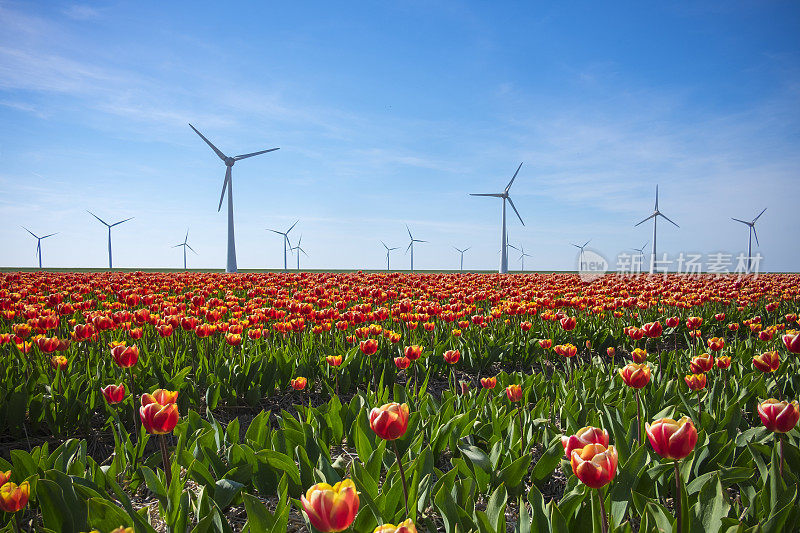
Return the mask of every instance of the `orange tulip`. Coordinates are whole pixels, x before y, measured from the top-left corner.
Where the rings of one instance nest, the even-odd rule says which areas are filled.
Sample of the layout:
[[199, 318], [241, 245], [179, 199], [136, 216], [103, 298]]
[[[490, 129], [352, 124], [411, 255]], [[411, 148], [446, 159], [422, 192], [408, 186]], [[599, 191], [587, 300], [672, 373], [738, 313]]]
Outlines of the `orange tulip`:
[[514, 384], [510, 384], [512, 385], [507, 386], [506, 391], [507, 396], [510, 401], [513, 402], [521, 401], [523, 394], [522, 390], [520, 385]]
[[394, 358], [394, 362], [396, 366], [399, 370], [403, 370], [408, 368], [410, 366], [411, 362], [407, 357], [403, 356], [401, 357], [396, 357]]
[[68, 365], [68, 361], [66, 357], [59, 355], [51, 357], [51, 365], [53, 369], [60, 369], [62, 372], [66, 370]]
[[647, 351], [641, 348], [635, 348], [631, 354], [632, 359], [636, 363], [641, 364], [645, 362], [647, 358]]
[[615, 447], [612, 445], [607, 448], [601, 444], [589, 444], [579, 450], [573, 450], [570, 456], [570, 461], [573, 472], [578, 478], [583, 483], [591, 488], [600, 488], [608, 484], [615, 476], [618, 463], [618, 456]]
[[305, 389], [307, 382], [307, 378], [300, 376], [301, 377], [294, 378], [290, 380], [290, 384], [292, 388], [299, 391]]
[[552, 343], [553, 343], [552, 339], [543, 339], [538, 341], [540, 347], [544, 349], [548, 349], [552, 347]]
[[492, 389], [496, 387], [497, 382], [497, 378], [495, 377], [488, 377], [484, 378], [481, 378], [480, 381], [482, 388], [488, 389]]
[[334, 367], [338, 367], [342, 364], [343, 360], [342, 356], [338, 355], [331, 355], [333, 356], [328, 356], [326, 357], [326, 361], [328, 365]]
[[730, 356], [726, 356], [722, 355], [716, 358], [716, 366], [720, 369], [726, 369], [730, 368], [731, 360]]
[[386, 524], [376, 527], [373, 531], [373, 533], [417, 533], [417, 530], [412, 520], [408, 519], [401, 523], [396, 526], [392, 524]]
[[756, 408], [764, 426], [770, 431], [781, 433], [787, 433], [793, 429], [800, 419], [800, 408], [798, 402], [794, 401], [790, 403], [785, 401], [779, 401], [773, 398], [770, 398], [758, 404]]
[[645, 364], [630, 363], [618, 371], [626, 385], [639, 390], [649, 383], [651, 376], [651, 368]]
[[561, 442], [565, 452], [565, 457], [570, 458], [573, 451], [581, 449], [590, 444], [600, 444], [604, 446], [608, 446], [610, 438], [608, 432], [603, 429], [592, 427], [583, 427], [574, 435], [568, 437], [562, 435]]
[[326, 483], [319, 483], [309, 488], [305, 494], [301, 496], [301, 504], [311, 523], [316, 529], [323, 533], [331, 533], [344, 531], [353, 523], [359, 508], [359, 499], [358, 492], [354, 483], [351, 479], [346, 479], [332, 486]]
[[762, 372], [767, 373], [774, 372], [779, 368], [780, 362], [779, 352], [775, 351], [769, 351], [758, 355], [754, 356], [752, 360], [755, 367]]
[[695, 426], [688, 417], [685, 416], [678, 421], [667, 418], [657, 420], [650, 424], [645, 424], [648, 438], [655, 452], [666, 459], [679, 460], [689, 455], [695, 447], [698, 438]]
[[404, 356], [412, 361], [418, 360], [421, 356], [423, 350], [422, 346], [416, 345], [412, 345], [404, 348]]
[[569, 358], [574, 357], [577, 353], [577, 347], [572, 344], [569, 343], [561, 345], [558, 345], [553, 348], [555, 352], [559, 355]]
[[393, 402], [372, 409], [369, 414], [370, 427], [379, 437], [385, 440], [394, 440], [403, 436], [407, 430], [409, 419], [409, 409], [407, 403], [401, 404]]
[[690, 374], [685, 376], [685, 381], [689, 389], [693, 391], [698, 391], [703, 389], [706, 387], [707, 381], [706, 374], [702, 373], [695, 374]]
[[225, 336], [225, 340], [228, 345], [233, 346], [237, 346], [241, 345], [242, 341], [241, 335], [237, 334], [227, 333]]
[[28, 481], [23, 481], [20, 485], [10, 482], [4, 483], [0, 488], [0, 510], [7, 513], [15, 513], [25, 508], [28, 502], [30, 489]]

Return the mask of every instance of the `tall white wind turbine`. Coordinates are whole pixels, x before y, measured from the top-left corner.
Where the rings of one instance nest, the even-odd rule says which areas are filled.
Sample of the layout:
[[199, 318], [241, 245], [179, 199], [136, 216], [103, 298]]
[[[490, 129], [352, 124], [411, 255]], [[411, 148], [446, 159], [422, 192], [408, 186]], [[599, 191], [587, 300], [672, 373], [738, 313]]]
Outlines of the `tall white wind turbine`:
[[112, 252], [111, 229], [114, 227], [130, 220], [135, 217], [131, 217], [112, 224], [109, 224], [90, 211], [86, 210], [89, 213], [108, 228], [108, 247], [109, 265], [109, 269], [113, 269], [112, 256]]
[[295, 227], [299, 220], [298, 220], [293, 224], [284, 232], [279, 231], [274, 229], [268, 229], [268, 231], [271, 231], [284, 237], [283, 241], [284, 247], [284, 271], [288, 270], [287, 261], [287, 244], [289, 249], [293, 249], [290, 242], [288, 237], [288, 233]]
[[305, 250], [301, 247], [302, 235], [301, 235], [296, 246], [290, 249], [295, 251], [297, 255], [297, 269], [299, 272], [300, 268], [300, 252], [301, 252], [308, 257], [308, 255]]
[[751, 249], [753, 236], [755, 236], [757, 245], [758, 247], [759, 245], [757, 234], [755, 228], [755, 224], [756, 222], [766, 210], [768, 208], [764, 208], [761, 213], [752, 220], [753, 221], [748, 222], [740, 219], [732, 218], [732, 220], [737, 221], [746, 225], [749, 227], [748, 251], [747, 264], [747, 272], [749, 273], [751, 269], [751, 260], [752, 254]]
[[463, 250], [456, 247], [453, 248], [460, 253], [460, 271], [463, 271], [463, 261], [464, 253], [472, 247], [468, 247], [464, 249]]
[[635, 227], [640, 225], [648, 220], [653, 219], [653, 242], [651, 252], [651, 258], [649, 271], [651, 275], [654, 271], [657, 254], [657, 220], [659, 216], [663, 217], [667, 221], [679, 228], [679, 226], [665, 215], [659, 211], [658, 196], [658, 185], [656, 185], [655, 208], [652, 214], [635, 225]]
[[218, 212], [220, 211], [227, 187], [228, 195], [227, 209], [228, 220], [227, 255], [226, 272], [237, 272], [237, 266], [235, 246], [234, 227], [233, 193], [232, 188], [232, 168], [236, 161], [277, 150], [280, 148], [274, 148], [246, 154], [239, 155], [231, 157], [225, 155], [195, 128], [190, 124], [188, 125], [200, 136], [226, 165], [226, 172], [221, 195], [218, 208]]
[[414, 265], [414, 243], [417, 242], [424, 243], [429, 242], [424, 240], [415, 239], [411, 233], [407, 225], [406, 225], [410, 240], [409, 246], [407, 247], [406, 252], [411, 251], [410, 262], [410, 269], [413, 273]]
[[388, 271], [390, 271], [390, 263], [389, 258], [390, 260], [390, 251], [398, 249], [400, 247], [389, 247], [382, 241], [380, 241], [386, 250], [387, 270]]
[[509, 191], [523, 163], [520, 163], [519, 167], [502, 193], [484, 193], [480, 194], [472, 193], [469, 195], [476, 196], [480, 196], [497, 197], [503, 200], [502, 206], [501, 229], [501, 258], [500, 262], [499, 273], [508, 273], [508, 255], [506, 233], [506, 201], [507, 199], [522, 224], [525, 225], [509, 194]]
[[532, 257], [532, 255], [525, 252], [524, 250], [524, 246], [520, 244], [520, 250], [519, 250], [521, 253], [520, 257], [521, 265], [521, 271], [523, 272], [525, 271], [525, 267], [524, 262], [525, 257]]
[[584, 263], [584, 250], [585, 248], [591, 240], [592, 239], [585, 241], [584, 245], [579, 245], [572, 243], [571, 242], [572, 245], [580, 250], [579, 257], [579, 266], [578, 271], [582, 270]]
[[41, 242], [42, 240], [57, 234], [58, 232], [40, 237], [36, 235], [27, 228], [22, 226], [27, 232], [37, 239], [36, 253], [38, 257], [39, 268], [42, 269], [42, 255]]
[[197, 255], [197, 253], [188, 243], [188, 227], [187, 229], [186, 235], [183, 242], [172, 247], [174, 248], [183, 247], [183, 258], [184, 270], [188, 269], [187, 268], [187, 254], [186, 250], [187, 248]]

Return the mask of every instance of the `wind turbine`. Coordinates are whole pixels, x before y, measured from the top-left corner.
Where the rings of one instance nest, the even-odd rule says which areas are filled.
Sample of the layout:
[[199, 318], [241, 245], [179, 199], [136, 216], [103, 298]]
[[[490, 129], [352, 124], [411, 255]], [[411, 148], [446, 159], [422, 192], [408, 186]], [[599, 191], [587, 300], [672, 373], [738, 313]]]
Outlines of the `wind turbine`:
[[183, 247], [183, 254], [184, 270], [188, 269], [187, 268], [187, 260], [186, 258], [187, 254], [186, 250], [187, 248], [197, 255], [197, 253], [188, 243], [188, 227], [185, 238], [183, 242], [172, 247], [174, 248]]
[[400, 247], [389, 247], [382, 241], [380, 241], [386, 250], [387, 267], [387, 271], [391, 270], [390, 269], [390, 265], [389, 261], [390, 251], [398, 249]]
[[268, 229], [268, 230], [283, 236], [284, 246], [284, 270], [287, 271], [287, 243], [289, 247], [292, 250], [291, 244], [288, 238], [288, 234], [295, 226], [299, 221], [298, 219], [286, 232], [281, 232], [277, 230], [272, 229]]
[[649, 241], [648, 241], [640, 248], [632, 248], [632, 250], [639, 252], [639, 256], [643, 261], [644, 256], [643, 251], [649, 243]]
[[748, 226], [749, 228], [748, 250], [747, 267], [747, 272], [750, 272], [751, 257], [752, 255], [751, 251], [752, 239], [755, 234], [757, 246], [759, 246], [757, 235], [755, 228], [755, 223], [761, 216], [765, 212], [767, 208], [764, 208], [764, 210], [750, 222], [745, 221], [740, 219], [732, 218], [732, 220], [740, 222]]
[[308, 255], [302, 247], [301, 248], [302, 235], [301, 235], [296, 246], [292, 248], [291, 249], [296, 251], [297, 257], [297, 269], [299, 272], [300, 268], [300, 251], [308, 257]]
[[502, 193], [487, 193], [479, 194], [471, 193], [472, 196], [482, 196], [497, 197], [503, 200], [502, 206], [501, 245], [501, 258], [500, 262], [499, 273], [508, 273], [508, 255], [506, 233], [506, 201], [507, 199], [520, 221], [524, 226], [524, 222], [521, 217], [509, 195], [509, 191], [523, 163], [520, 163], [519, 167]]
[[225, 155], [195, 128], [189, 124], [192, 129], [207, 143], [216, 154], [226, 165], [226, 172], [219, 204], [218, 209], [219, 213], [223, 200], [225, 196], [226, 188], [228, 189], [228, 200], [227, 204], [228, 216], [227, 260], [226, 268], [226, 272], [237, 272], [237, 266], [235, 246], [232, 181], [232, 168], [236, 161], [277, 150], [280, 148], [274, 148], [246, 154], [230, 157]]
[[27, 228], [23, 226], [22, 227], [35, 238], [37, 239], [36, 253], [38, 257], [39, 267], [41, 270], [42, 266], [42, 258], [41, 241], [44, 239], [57, 234], [57, 233], [50, 234], [40, 237], [36, 235]]
[[651, 252], [651, 261], [649, 271], [651, 275], [654, 271], [654, 268], [656, 260], [657, 250], [656, 246], [657, 244], [657, 220], [659, 215], [669, 222], [679, 228], [679, 226], [665, 215], [659, 211], [658, 200], [658, 185], [656, 185], [655, 208], [652, 214], [635, 225], [635, 227], [640, 225], [648, 220], [653, 219], [653, 244]]
[[108, 228], [108, 245], [109, 265], [109, 269], [113, 269], [112, 258], [111, 230], [111, 229], [116, 226], [121, 224], [134, 218], [132, 217], [122, 220], [112, 224], [109, 224], [90, 211], [86, 210], [89, 213]]
[[460, 253], [460, 270], [463, 271], [463, 261], [464, 253], [472, 247], [468, 247], [464, 249], [463, 250], [456, 247], [453, 248]]
[[425, 243], [429, 241], [414, 239], [407, 225], [406, 224], [407, 229], [410, 239], [410, 243], [407, 248], [406, 253], [410, 250], [411, 251], [410, 262], [411, 268], [411, 272], [413, 272], [414, 264], [414, 243], [417, 242]]
[[520, 244], [520, 250], [519, 250], [521, 253], [520, 257], [521, 263], [521, 271], [525, 272], [524, 263], [524, 258], [527, 257], [532, 257], [532, 255], [531, 254], [527, 254], [524, 250], [524, 246]]
[[584, 261], [584, 250], [585, 248], [591, 240], [591, 239], [586, 241], [583, 246], [572, 243], [572, 245], [580, 250], [579, 257], [579, 266], [578, 270], [580, 271], [583, 267]]

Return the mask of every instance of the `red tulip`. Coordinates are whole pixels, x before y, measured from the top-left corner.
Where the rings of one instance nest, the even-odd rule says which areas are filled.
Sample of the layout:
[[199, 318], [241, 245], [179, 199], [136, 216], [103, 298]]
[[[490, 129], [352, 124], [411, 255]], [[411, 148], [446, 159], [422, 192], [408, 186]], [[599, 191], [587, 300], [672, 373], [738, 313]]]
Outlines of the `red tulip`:
[[372, 533], [418, 533], [416, 527], [411, 519], [407, 519], [401, 523], [396, 526], [392, 524], [386, 524], [379, 526], [374, 529]]
[[416, 345], [413, 345], [405, 347], [404, 352], [405, 357], [412, 361], [418, 360], [421, 356], [423, 350], [422, 346]]
[[137, 345], [127, 346], [123, 344], [119, 344], [112, 347], [111, 354], [118, 366], [122, 368], [130, 368], [138, 363], [139, 351]]
[[651, 368], [645, 364], [630, 363], [619, 370], [619, 374], [622, 378], [626, 385], [639, 390], [649, 383], [651, 376]]
[[632, 351], [631, 356], [635, 363], [642, 364], [646, 361], [647, 357], [647, 351], [641, 348], [637, 348]]
[[544, 349], [548, 349], [552, 347], [552, 343], [553, 343], [552, 339], [543, 339], [538, 341], [540, 347]]
[[576, 434], [568, 437], [562, 435], [561, 442], [565, 452], [565, 457], [570, 458], [573, 451], [578, 450], [590, 444], [601, 444], [608, 447], [610, 437], [607, 431], [603, 429], [592, 427], [583, 427]]
[[144, 394], [141, 398], [141, 406], [139, 411], [142, 424], [146, 431], [151, 434], [166, 434], [171, 432], [177, 424], [179, 417], [178, 407], [175, 403], [178, 393], [162, 389], [158, 389], [151, 394]]
[[30, 489], [28, 481], [23, 481], [19, 486], [12, 482], [7, 482], [0, 486], [0, 511], [7, 513], [15, 513], [25, 508], [28, 502]]
[[698, 391], [703, 389], [706, 387], [707, 381], [706, 375], [703, 372], [698, 374], [690, 374], [685, 376], [685, 381], [689, 389], [693, 391]]
[[690, 369], [692, 373], [696, 374], [709, 372], [713, 368], [714, 364], [714, 358], [712, 354], [704, 353], [693, 358], [690, 363]]
[[716, 358], [716, 366], [720, 369], [726, 369], [730, 368], [731, 360], [730, 356], [726, 356], [722, 355]]
[[665, 319], [665, 323], [667, 327], [672, 328], [673, 328], [677, 327], [680, 321], [679, 317], [675, 316]]
[[784, 345], [789, 352], [797, 354], [800, 354], [800, 333], [796, 333], [794, 334], [786, 334], [782, 336], [782, 340]]
[[695, 447], [698, 438], [695, 426], [688, 417], [685, 416], [678, 421], [668, 418], [664, 418], [645, 425], [648, 438], [655, 452], [666, 459], [679, 460], [689, 455]]
[[618, 456], [614, 445], [607, 448], [601, 444], [589, 444], [582, 449], [571, 451], [570, 460], [573, 472], [580, 481], [591, 488], [600, 488], [608, 484], [615, 476], [618, 463]]
[[703, 320], [701, 317], [689, 317], [686, 322], [687, 329], [692, 330], [697, 330], [702, 326]]
[[647, 323], [642, 326], [643, 333], [649, 338], [655, 338], [660, 337], [663, 332], [662, 326], [660, 322], [656, 321], [657, 322]]
[[794, 401], [790, 403], [785, 401], [779, 401], [771, 397], [757, 405], [758, 413], [764, 426], [770, 431], [781, 433], [787, 433], [792, 430], [800, 419], [800, 408], [798, 402]]
[[375, 339], [368, 339], [360, 342], [359, 347], [362, 353], [368, 356], [373, 355], [377, 352], [378, 348], [378, 341]]
[[488, 389], [492, 389], [496, 387], [497, 382], [497, 378], [495, 377], [488, 377], [484, 378], [481, 378], [480, 381], [482, 388]]
[[339, 367], [342, 363], [343, 359], [342, 356], [338, 355], [331, 355], [333, 356], [328, 356], [326, 357], [326, 361], [329, 366], [335, 367]]
[[577, 321], [576, 317], [572, 316], [568, 317], [565, 317], [560, 320], [560, 324], [563, 330], [567, 331], [571, 331], [576, 327]]
[[294, 378], [290, 380], [290, 384], [292, 388], [299, 391], [305, 389], [307, 382], [307, 378], [300, 376], [301, 377]]
[[346, 479], [332, 486], [326, 483], [319, 483], [309, 488], [305, 494], [301, 496], [301, 504], [311, 523], [316, 529], [323, 533], [334, 533], [346, 530], [354, 521], [358, 511], [360, 502], [357, 489], [352, 479]]
[[720, 351], [724, 348], [725, 344], [725, 339], [717, 337], [713, 337], [709, 339], [708, 338], [707, 343], [709, 350], [714, 351]]
[[370, 426], [377, 436], [385, 440], [394, 440], [403, 436], [407, 430], [409, 419], [409, 409], [407, 404], [389, 403], [372, 409], [369, 414], [369, 418]]
[[758, 355], [754, 356], [752, 360], [755, 367], [762, 372], [767, 373], [774, 372], [779, 368], [780, 362], [779, 352], [775, 351], [769, 351]]
[[461, 355], [459, 350], [449, 350], [444, 352], [443, 356], [446, 363], [453, 365], [459, 361]]
[[394, 362], [396, 366], [399, 370], [403, 370], [408, 368], [410, 366], [411, 362], [407, 357], [403, 356], [404, 357], [396, 357], [394, 358]]
[[112, 405], [122, 402], [125, 396], [125, 388], [124, 384], [117, 385], [111, 384], [101, 389], [101, 391], [105, 398], [108, 403]]
[[521, 400], [523, 396], [523, 393], [520, 385], [515, 384], [511, 384], [506, 388], [506, 392], [508, 399], [512, 402], [516, 402]]

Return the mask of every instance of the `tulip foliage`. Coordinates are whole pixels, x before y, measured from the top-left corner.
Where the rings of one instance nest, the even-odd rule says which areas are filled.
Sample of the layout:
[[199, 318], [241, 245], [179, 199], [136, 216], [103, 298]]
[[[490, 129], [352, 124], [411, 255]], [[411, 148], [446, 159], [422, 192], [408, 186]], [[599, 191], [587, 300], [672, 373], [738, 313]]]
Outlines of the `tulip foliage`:
[[800, 528], [800, 433], [798, 429], [800, 277], [789, 275], [694, 277], [603, 277], [589, 284], [572, 275], [388, 274], [162, 274], [134, 273], [0, 273], [0, 432], [6, 445], [0, 456], [0, 527], [47, 531], [205, 532], [212, 531], [307, 531], [499, 532], [568, 531], [792, 531]]

